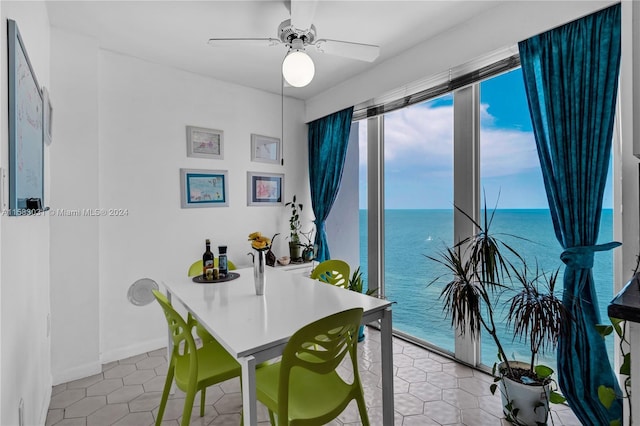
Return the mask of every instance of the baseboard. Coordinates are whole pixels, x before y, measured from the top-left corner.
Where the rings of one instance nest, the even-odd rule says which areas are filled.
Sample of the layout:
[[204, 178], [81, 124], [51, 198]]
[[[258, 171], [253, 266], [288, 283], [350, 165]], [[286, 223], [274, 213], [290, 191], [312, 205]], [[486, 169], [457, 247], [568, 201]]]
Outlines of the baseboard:
[[168, 336], [166, 335], [162, 337], [142, 342], [132, 345], [108, 351], [103, 352], [101, 359], [102, 364], [120, 360], [144, 353], [167, 347]]
[[102, 366], [100, 361], [94, 362], [78, 366], [65, 370], [52, 373], [52, 380], [54, 386], [60, 384], [79, 379], [97, 374], [102, 371]]

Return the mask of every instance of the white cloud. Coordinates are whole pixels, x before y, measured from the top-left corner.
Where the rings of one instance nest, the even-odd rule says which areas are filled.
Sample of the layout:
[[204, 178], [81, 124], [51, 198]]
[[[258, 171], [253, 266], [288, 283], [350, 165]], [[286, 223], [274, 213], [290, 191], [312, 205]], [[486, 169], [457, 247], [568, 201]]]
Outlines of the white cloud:
[[495, 129], [481, 128], [481, 158], [482, 174], [487, 177], [506, 176], [529, 172], [540, 167], [533, 132], [526, 132], [518, 130], [506, 129]]
[[[428, 103], [405, 108], [385, 115], [385, 169], [387, 174], [403, 174], [419, 178], [452, 175], [453, 159], [453, 105], [431, 107]], [[493, 127], [496, 120], [488, 111], [489, 105], [481, 104], [481, 150], [482, 172], [484, 177], [509, 176], [539, 168], [539, 162], [536, 151], [533, 133], [519, 130]], [[367, 161], [366, 154], [366, 122], [362, 121], [360, 127], [360, 164], [365, 165]]]

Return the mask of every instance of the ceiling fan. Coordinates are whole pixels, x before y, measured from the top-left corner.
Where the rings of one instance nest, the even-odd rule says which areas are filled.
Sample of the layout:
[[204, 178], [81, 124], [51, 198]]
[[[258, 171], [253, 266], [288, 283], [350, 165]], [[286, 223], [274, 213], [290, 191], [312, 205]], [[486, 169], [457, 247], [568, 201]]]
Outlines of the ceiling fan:
[[283, 21], [278, 27], [277, 32], [278, 38], [209, 38], [209, 44], [214, 47], [231, 46], [271, 46], [284, 45], [289, 49], [282, 65], [282, 72], [286, 82], [295, 87], [303, 87], [310, 83], [315, 73], [315, 67], [312, 60], [304, 50], [308, 47], [313, 47], [318, 51], [322, 53], [350, 58], [363, 61], [372, 62], [378, 57], [380, 50], [379, 46], [368, 44], [328, 39], [316, 39], [316, 29], [312, 22], [318, 0], [311, 1], [307, 0], [290, 0], [290, 12], [291, 18]]

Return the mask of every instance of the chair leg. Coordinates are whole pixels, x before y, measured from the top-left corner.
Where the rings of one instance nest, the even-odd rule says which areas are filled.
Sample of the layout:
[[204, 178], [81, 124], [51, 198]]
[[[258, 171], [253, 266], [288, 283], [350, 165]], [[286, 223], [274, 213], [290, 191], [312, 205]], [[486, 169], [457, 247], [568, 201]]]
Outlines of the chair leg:
[[170, 390], [173, 382], [174, 373], [174, 369], [172, 365], [170, 365], [167, 374], [159, 408], [158, 414], [156, 420], [156, 426], [160, 426], [161, 424]]
[[269, 409], [269, 415], [271, 426], [276, 426], [275, 418], [274, 417], [274, 413], [273, 411]]
[[204, 417], [205, 406], [206, 388], [202, 388], [200, 392], [201, 396], [200, 413], [200, 417]]
[[197, 391], [194, 386], [188, 390], [186, 394], [182, 417], [181, 426], [189, 426], [190, 422], [190, 418], [192, 413], [193, 404], [195, 399], [195, 395]]
[[368, 426], [370, 425], [367, 411], [366, 405], [362, 391], [360, 391], [356, 396], [356, 400], [358, 407], [361, 419], [362, 425], [364, 426]]

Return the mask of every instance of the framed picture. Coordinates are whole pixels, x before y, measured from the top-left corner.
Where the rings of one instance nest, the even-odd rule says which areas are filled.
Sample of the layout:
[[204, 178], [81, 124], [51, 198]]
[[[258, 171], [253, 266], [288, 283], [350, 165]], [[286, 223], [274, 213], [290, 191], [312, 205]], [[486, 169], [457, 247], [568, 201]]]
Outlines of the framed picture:
[[282, 156], [281, 153], [281, 143], [280, 139], [255, 134], [251, 134], [251, 161], [269, 163], [280, 164]]
[[194, 157], [214, 159], [224, 159], [224, 150], [223, 131], [221, 130], [203, 128], [191, 126], [187, 126], [187, 157]]
[[50, 145], [52, 140], [52, 127], [53, 111], [48, 90], [43, 85], [42, 89], [43, 101], [43, 118], [44, 136], [44, 140], [47, 145]]
[[180, 169], [181, 197], [181, 208], [188, 208], [215, 207], [228, 207], [228, 172], [225, 170], [208, 170], [186, 169]]
[[8, 148], [9, 160], [9, 215], [21, 216], [30, 214], [34, 206], [44, 206], [44, 155], [43, 96], [28, 56], [26, 48], [15, 21], [7, 19], [8, 33], [8, 116], [9, 144]]
[[247, 205], [252, 206], [264, 206], [262, 205], [273, 206], [284, 205], [283, 201], [284, 187], [284, 174], [261, 173], [253, 172], [247, 172], [247, 181], [248, 185], [247, 198]]

